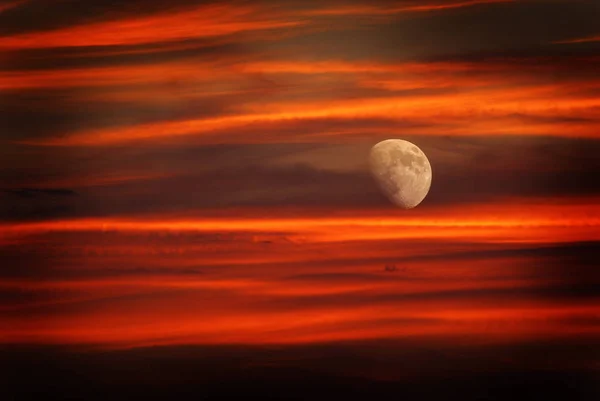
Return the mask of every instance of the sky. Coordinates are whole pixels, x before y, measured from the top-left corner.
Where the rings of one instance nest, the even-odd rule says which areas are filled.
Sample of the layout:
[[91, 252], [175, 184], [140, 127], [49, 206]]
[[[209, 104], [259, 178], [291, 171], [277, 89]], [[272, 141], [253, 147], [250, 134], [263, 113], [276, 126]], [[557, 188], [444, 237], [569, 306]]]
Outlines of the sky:
[[[93, 399], [113, 390], [148, 398], [132, 390], [149, 384], [156, 394], [170, 394], [175, 382], [182, 398], [196, 395], [207, 385], [216, 395], [237, 386], [247, 395], [317, 400], [321, 385], [358, 394], [404, 393], [411, 400], [465, 392], [464, 399], [513, 399], [544, 391], [546, 399], [598, 399], [600, 392], [600, 273], [598, 266], [600, 211], [600, 2], [594, 0], [256, 1], [133, 0], [126, 2], [59, 0], [0, 1], [0, 353], [14, 366], [11, 384], [29, 376], [37, 386], [13, 385], [14, 400], [50, 393]], [[430, 193], [416, 209], [402, 210], [387, 201], [368, 172], [367, 156], [372, 145], [389, 138], [410, 140], [425, 152], [434, 171]], [[118, 382], [119, 370], [140, 373]], [[172, 378], [161, 366], [173, 366]], [[80, 370], [79, 380], [66, 373]]]

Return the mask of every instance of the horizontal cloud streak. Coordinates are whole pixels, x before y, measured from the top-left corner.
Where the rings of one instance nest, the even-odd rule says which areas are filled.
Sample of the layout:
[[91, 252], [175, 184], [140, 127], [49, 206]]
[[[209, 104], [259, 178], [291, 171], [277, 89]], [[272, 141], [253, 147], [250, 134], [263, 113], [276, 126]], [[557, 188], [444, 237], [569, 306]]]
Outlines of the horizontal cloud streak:
[[[157, 42], [166, 42], [175, 40], [222, 36], [246, 32], [291, 27], [301, 25], [301, 21], [285, 20], [281, 21], [260, 17], [265, 12], [254, 8], [245, 8], [237, 6], [213, 4], [192, 9], [152, 16], [133, 17], [129, 19], [92, 23], [85, 25], [63, 28], [58, 30], [35, 33], [25, 33], [17, 35], [0, 37], [0, 48], [13, 49], [55, 47], [99, 46], [134, 44], [143, 44]], [[156, 30], [157, 25], [161, 27], [160, 31]]]
[[[245, 142], [293, 142], [304, 136], [325, 141], [332, 137], [377, 134], [390, 130], [403, 129], [406, 134], [433, 135], [490, 135], [494, 134], [547, 135], [574, 137], [596, 137], [599, 123], [595, 116], [600, 104], [593, 94], [600, 86], [592, 73], [597, 59], [570, 59], [554, 59], [540, 66], [538, 60], [467, 62], [406, 63], [390, 64], [338, 61], [294, 62], [237, 62], [233, 59], [210, 62], [190, 60], [148, 65], [28, 72], [6, 72], [0, 75], [0, 86], [7, 90], [19, 90], [39, 88], [88, 88], [72, 99], [97, 104], [120, 102], [126, 105], [156, 106], [192, 109], [194, 102], [216, 100], [221, 107], [203, 118], [189, 118], [78, 132], [63, 132], [59, 137], [22, 140], [22, 143], [52, 146], [105, 146], [144, 140], [173, 140], [196, 136], [202, 143]], [[311, 124], [331, 124], [330, 131], [312, 132]], [[281, 131], [294, 132], [294, 139], [281, 135]], [[573, 68], [577, 68], [581, 75], [572, 76]], [[346, 91], [339, 91], [339, 84], [347, 85]], [[332, 88], [326, 95], [322, 88]], [[346, 121], [347, 127], [337, 127]]]
[[342, 6], [335, 8], [324, 8], [307, 11], [305, 14], [319, 16], [346, 16], [350, 15], [365, 16], [389, 15], [405, 13], [410, 13], [431, 12], [456, 9], [490, 4], [509, 3], [514, 3], [516, 0], [473, 0], [469, 1], [453, 1], [414, 5], [404, 5], [384, 7], [370, 6]]
[[1, 13], [5, 11], [19, 6], [27, 1], [28, 0], [19, 0], [17, 1], [7, 1], [0, 3], [0, 13]]
[[[0, 329], [0, 343], [95, 344], [103, 347], [177, 344], [280, 343], [287, 344], [387, 338], [470, 336], [496, 342], [542, 338], [576, 338], [598, 335], [600, 327], [594, 317], [599, 311], [597, 292], [600, 281], [592, 259], [599, 242], [600, 211], [595, 200], [571, 200], [564, 203], [534, 202], [483, 204], [477, 206], [415, 210], [413, 214], [363, 210], [333, 214], [329, 211], [304, 210], [299, 218], [296, 211], [232, 210], [185, 219], [163, 216], [45, 221], [1, 224], [0, 256], [7, 267], [0, 276], [1, 317], [10, 324]], [[394, 270], [383, 268], [392, 263]]]
[[600, 35], [596, 35], [592, 36], [584, 37], [579, 38], [567, 39], [554, 42], [556, 44], [570, 44], [587, 43], [600, 42]]

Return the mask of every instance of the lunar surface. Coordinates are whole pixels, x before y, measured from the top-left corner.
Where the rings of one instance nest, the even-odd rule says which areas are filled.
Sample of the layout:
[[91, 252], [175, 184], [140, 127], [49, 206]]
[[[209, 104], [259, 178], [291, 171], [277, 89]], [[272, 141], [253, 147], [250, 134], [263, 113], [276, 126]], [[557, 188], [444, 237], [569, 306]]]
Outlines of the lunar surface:
[[391, 202], [400, 207], [407, 209], [413, 208], [422, 202], [430, 189], [432, 178], [432, 170], [429, 161], [424, 153], [415, 145], [407, 141], [398, 139], [389, 139], [376, 144], [371, 150], [369, 157], [369, 163], [371, 172], [378, 185]]

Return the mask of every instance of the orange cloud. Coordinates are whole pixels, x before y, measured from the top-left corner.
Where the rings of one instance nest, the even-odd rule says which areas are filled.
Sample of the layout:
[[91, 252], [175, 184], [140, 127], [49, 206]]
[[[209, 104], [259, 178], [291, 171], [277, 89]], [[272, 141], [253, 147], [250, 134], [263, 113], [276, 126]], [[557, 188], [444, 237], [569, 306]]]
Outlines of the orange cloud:
[[[565, 287], [569, 295], [577, 283], [576, 265], [569, 265], [567, 275], [546, 266], [556, 262], [543, 248], [567, 242], [599, 240], [600, 208], [597, 199], [544, 199], [421, 210], [411, 212], [364, 210], [335, 215], [313, 211], [301, 217], [290, 211], [287, 216], [271, 211], [221, 211], [222, 217], [197, 217], [193, 219], [177, 219], [157, 216], [137, 219], [113, 218], [4, 223], [0, 229], [3, 249], [21, 249], [40, 256], [45, 277], [9, 276], [0, 279], [0, 290], [30, 295], [1, 306], [0, 343], [98, 344], [107, 347], [171, 344], [262, 343], [296, 343], [429, 335], [443, 337], [468, 335], [501, 342], [524, 339], [592, 336], [600, 333], [593, 320], [600, 310], [597, 297], [550, 298], [536, 295], [544, 290]], [[390, 261], [397, 265], [397, 271], [387, 272], [382, 267]], [[572, 324], [568, 320], [579, 318], [582, 323]], [[201, 237], [202, 232], [216, 237]]]
[[[183, 136], [197, 136], [204, 139], [207, 143], [224, 141], [222, 134], [227, 131], [229, 136], [252, 127], [263, 129], [270, 126], [273, 131], [283, 124], [301, 125], [302, 121], [379, 119], [392, 122], [412, 121], [426, 125], [425, 129], [418, 126], [404, 128], [405, 134], [462, 135], [510, 134], [549, 135], [573, 137], [598, 137], [597, 126], [586, 121], [584, 117], [593, 116], [600, 103], [599, 99], [591, 97], [563, 96], [551, 97], [554, 88], [543, 88], [506, 89], [497, 91], [487, 90], [476, 92], [440, 94], [436, 96], [420, 95], [397, 97], [350, 99], [341, 99], [335, 102], [328, 101], [296, 102], [280, 102], [247, 105], [237, 114], [220, 117], [145, 124], [130, 127], [74, 133], [55, 138], [21, 141], [33, 145], [58, 146], [93, 146], [118, 144], [142, 140], [170, 139]], [[286, 141], [281, 136], [269, 137], [254, 135], [241, 140], [248, 142]], [[313, 135], [312, 140], [336, 133], [334, 127], [332, 132], [324, 132]], [[555, 119], [560, 117], [570, 120], [563, 123], [553, 121], [545, 122], [544, 118]], [[577, 123], [577, 117], [584, 119]]]
[[[0, 89], [55, 88], [86, 86], [92, 87], [101, 86], [149, 85], [182, 82], [187, 86], [193, 86], [197, 83], [233, 82], [247, 81], [255, 78], [255, 74], [265, 74], [277, 80], [283, 74], [299, 74], [317, 77], [328, 74], [333, 78], [354, 78], [359, 85], [373, 86], [394, 90], [422, 88], [477, 86], [508, 85], [520, 84], [529, 86], [550, 85], [540, 80], [539, 73], [551, 74], [563, 69], [560, 60], [492, 60], [484, 62], [428, 62], [380, 63], [355, 61], [327, 60], [307, 62], [297, 61], [242, 61], [232, 58], [222, 58], [210, 61], [190, 59], [170, 62], [112, 67], [101, 67], [23, 71], [0, 71]], [[588, 68], [598, 63], [597, 59], [592, 58], [573, 60]], [[552, 83], [560, 88], [561, 81]], [[590, 81], [581, 84], [589, 85]]]
[[29, 71], [6, 71], [0, 72], [0, 89], [8, 90], [15, 89], [42, 88], [67, 88], [81, 86], [108, 86], [150, 84], [160, 82], [166, 83], [186, 79], [186, 85], [193, 84], [195, 80], [207, 82], [209, 73], [219, 75], [218, 63], [199, 62], [191, 63], [172, 62], [170, 63], [161, 63], [138, 66], [98, 67], [80, 69]]
[[561, 305], [554, 302], [527, 301], [514, 304], [478, 306], [469, 301], [405, 302], [394, 305], [355, 305], [351, 308], [339, 306], [300, 310], [296, 308], [288, 311], [267, 310], [229, 310], [234, 305], [200, 307], [198, 296], [179, 294], [170, 300], [146, 301], [142, 305], [131, 302], [102, 306], [85, 314], [64, 315], [27, 320], [12, 318], [8, 327], [0, 332], [0, 343], [99, 344], [106, 347], [123, 346], [129, 347], [166, 344], [234, 344], [294, 343], [410, 337], [423, 335], [445, 337], [457, 335], [478, 336], [490, 341], [520, 340], [524, 339], [578, 337], [582, 335], [599, 335], [599, 327], [591, 325], [574, 326], [560, 321], [573, 315], [592, 316], [598, 313], [598, 305]]
[[250, 7], [245, 7], [224, 4], [220, 5], [214, 4], [191, 9], [155, 15], [136, 17], [128, 19], [101, 22], [63, 28], [50, 31], [31, 33], [0, 37], [0, 48], [13, 49], [90, 46], [131, 45], [223, 36], [245, 32], [285, 28], [303, 25], [302, 21], [286, 19], [281, 20], [264, 17], [265, 11]]
[[[27, 72], [5, 72], [0, 75], [0, 88], [11, 90], [48, 87], [53, 88], [85, 86], [96, 88], [75, 96], [74, 101], [98, 101], [154, 103], [177, 105], [188, 100], [235, 96], [235, 108], [224, 102], [224, 116], [209, 117], [67, 133], [58, 137], [29, 140], [28, 144], [56, 146], [90, 146], [120, 144], [140, 140], [171, 140], [181, 137], [196, 137], [199, 141], [209, 143], [240, 139], [245, 142], [287, 141], [277, 131], [294, 129], [309, 134], [313, 140], [363, 132], [376, 133], [378, 129], [384, 132], [401, 127], [406, 134], [465, 135], [517, 134], [580, 137], [597, 137], [598, 124], [595, 120], [600, 101], [587, 92], [600, 85], [594, 78], [586, 78], [585, 72], [598, 60], [549, 60], [546, 64], [523, 60], [494, 60], [485, 62], [383, 63], [352, 62], [329, 60], [312, 62], [256, 61], [241, 62], [230, 59], [213, 61], [186, 60], [149, 65]], [[584, 68], [579, 78], [560, 74], [571, 62]], [[328, 129], [312, 134], [310, 124], [331, 122]], [[354, 121], [354, 127], [337, 128], [335, 121]], [[341, 84], [361, 95], [351, 97], [339, 89]], [[251, 130], [262, 131], [261, 135], [243, 135]]]
[[300, 218], [273, 217], [269, 218], [238, 218], [166, 219], [126, 219], [122, 218], [88, 219], [11, 223], [1, 224], [3, 236], [27, 234], [39, 232], [107, 231], [130, 232], [162, 231], [183, 232], [290, 232], [289, 237], [305, 242], [367, 240], [434, 237], [439, 238], [453, 238], [464, 237], [485, 239], [494, 235], [538, 241], [556, 239], [557, 232], [581, 229], [594, 238], [598, 236], [592, 233], [600, 224], [600, 208], [591, 204], [537, 205], [534, 213], [523, 211], [519, 203], [491, 209], [488, 204], [472, 209], [470, 214], [454, 217], [448, 208], [440, 215], [435, 213], [426, 217], [417, 213], [409, 215], [373, 214], [362, 216], [356, 214], [336, 217], [316, 216]]
[[[303, 12], [295, 10], [285, 13], [281, 10], [268, 9], [230, 4], [208, 5], [188, 10], [168, 12], [160, 14], [86, 24], [37, 33], [29, 33], [0, 37], [0, 48], [17, 49], [59, 47], [74, 47], [145, 44], [202, 38], [212, 38], [247, 32], [296, 27], [310, 23], [306, 16], [341, 15], [383, 15], [407, 12], [424, 12], [473, 6], [483, 4], [512, 2], [514, 0], [473, 0], [453, 3], [436, 3], [423, 5], [386, 8], [368, 7], [346, 7], [330, 9], [316, 9]], [[12, 2], [0, 7], [0, 12], [18, 5], [23, 2]], [[266, 13], [276, 17], [265, 18]]]

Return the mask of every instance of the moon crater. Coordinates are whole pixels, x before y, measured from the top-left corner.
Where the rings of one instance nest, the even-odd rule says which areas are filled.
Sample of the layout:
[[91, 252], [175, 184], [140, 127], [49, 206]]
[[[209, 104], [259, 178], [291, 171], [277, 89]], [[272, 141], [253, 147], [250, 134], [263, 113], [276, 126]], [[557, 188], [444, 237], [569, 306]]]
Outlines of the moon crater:
[[398, 139], [389, 139], [376, 144], [371, 150], [369, 157], [370, 170], [376, 182], [386, 197], [397, 206], [407, 209], [413, 208], [422, 202], [430, 189], [432, 178], [432, 170], [429, 161], [424, 153], [415, 145], [407, 141]]

